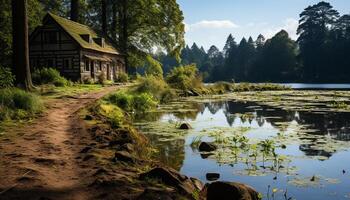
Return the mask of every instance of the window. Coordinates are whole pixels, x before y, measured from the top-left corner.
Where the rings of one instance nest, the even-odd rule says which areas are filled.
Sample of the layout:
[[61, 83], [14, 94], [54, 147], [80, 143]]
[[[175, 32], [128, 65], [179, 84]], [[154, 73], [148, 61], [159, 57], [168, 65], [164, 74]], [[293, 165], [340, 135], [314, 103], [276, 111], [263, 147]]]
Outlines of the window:
[[99, 65], [99, 71], [102, 71], [102, 62], [100, 60]]
[[85, 63], [85, 71], [90, 71], [89, 62], [89, 60], [86, 60]]
[[44, 32], [44, 43], [47, 44], [57, 44], [58, 42], [58, 32], [54, 31], [48, 31]]
[[72, 68], [72, 64], [71, 59], [67, 58], [65, 59], [64, 60], [63, 65], [64, 69], [71, 69]]
[[53, 68], [57, 67], [55, 65], [54, 59], [47, 59], [46, 62], [46, 66], [45, 67]]

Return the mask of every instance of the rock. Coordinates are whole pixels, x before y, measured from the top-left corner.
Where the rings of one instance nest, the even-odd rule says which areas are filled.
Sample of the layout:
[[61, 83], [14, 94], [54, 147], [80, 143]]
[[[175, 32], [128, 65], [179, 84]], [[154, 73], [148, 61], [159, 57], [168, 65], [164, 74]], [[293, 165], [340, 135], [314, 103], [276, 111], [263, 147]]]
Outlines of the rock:
[[169, 189], [164, 189], [149, 187], [150, 188], [146, 188], [142, 194], [136, 199], [139, 200], [173, 200], [174, 198], [172, 197], [175, 192], [176, 194], [176, 191]]
[[135, 158], [129, 153], [125, 151], [120, 151], [115, 153], [114, 161], [117, 161], [115, 162], [119, 161], [124, 162], [135, 163]]
[[217, 199], [224, 200], [259, 200], [259, 193], [256, 191], [251, 187], [247, 185], [239, 183], [227, 182], [223, 182], [217, 181], [219, 182], [214, 182], [206, 185], [204, 189], [202, 190], [201, 195], [202, 197], [206, 197], [207, 200], [219, 200]]
[[215, 181], [219, 179], [220, 178], [220, 174], [218, 173], [207, 173], [206, 175], [206, 179], [209, 181]]
[[82, 153], [87, 153], [92, 150], [92, 149], [93, 148], [88, 146], [84, 148], [79, 152]]
[[179, 129], [184, 130], [188, 130], [192, 128], [190, 124], [186, 123], [182, 123], [179, 127]]
[[158, 168], [155, 168], [150, 171], [140, 175], [140, 180], [153, 179], [159, 180], [165, 185], [173, 187], [179, 190], [179, 192], [183, 193], [190, 196], [195, 192], [199, 191], [203, 188], [203, 184], [198, 180], [193, 178], [189, 178], [186, 176], [180, 174], [175, 170], [168, 168], [156, 167]]
[[206, 142], [202, 142], [199, 147], [199, 151], [204, 152], [208, 152], [215, 151], [217, 148], [214, 144]]
[[93, 120], [93, 116], [89, 115], [86, 115], [84, 119], [89, 121], [92, 120]]

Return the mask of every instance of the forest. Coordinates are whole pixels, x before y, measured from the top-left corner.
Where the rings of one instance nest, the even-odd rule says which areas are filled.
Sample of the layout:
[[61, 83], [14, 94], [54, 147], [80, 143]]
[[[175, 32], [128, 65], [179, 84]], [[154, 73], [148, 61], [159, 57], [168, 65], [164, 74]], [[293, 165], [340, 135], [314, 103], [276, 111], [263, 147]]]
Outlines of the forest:
[[[187, 45], [181, 52], [181, 64], [188, 64], [195, 63], [207, 82], [223, 81], [250, 82], [267, 82], [286, 83], [291, 82], [314, 83], [348, 83], [350, 74], [350, 35], [350, 14], [340, 16], [337, 10], [333, 9], [331, 3], [321, 2], [317, 4], [307, 7], [300, 15], [297, 41], [293, 41], [285, 30], [282, 30], [270, 39], [266, 39], [261, 33], [255, 40], [251, 37], [245, 38], [238, 42], [231, 33], [228, 37], [225, 46], [222, 50], [213, 45], [207, 51], [202, 47], [195, 43], [191, 46]], [[166, 71], [177, 65], [176, 60], [161, 53], [155, 56], [161, 61]]]

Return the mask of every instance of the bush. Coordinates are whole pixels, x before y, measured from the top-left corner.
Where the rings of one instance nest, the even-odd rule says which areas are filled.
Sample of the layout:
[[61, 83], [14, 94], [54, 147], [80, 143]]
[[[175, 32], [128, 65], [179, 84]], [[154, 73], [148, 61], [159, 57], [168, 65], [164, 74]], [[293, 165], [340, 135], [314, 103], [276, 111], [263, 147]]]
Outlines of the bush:
[[118, 75], [118, 79], [117, 77], [116, 82], [123, 83], [125, 83], [129, 81], [129, 77], [127, 73], [123, 72], [120, 72]]
[[117, 92], [119, 93], [111, 94], [111, 95], [107, 97], [109, 102], [118, 106], [124, 110], [129, 111], [130, 111], [134, 108], [132, 108], [132, 103], [133, 99], [132, 95], [130, 95], [124, 92]]
[[40, 113], [43, 109], [43, 104], [40, 98], [36, 95], [32, 93], [29, 93], [19, 89], [15, 88], [4, 89], [0, 90], [0, 120], [11, 119], [21, 119], [28, 118], [34, 115], [35, 114]]
[[174, 92], [165, 81], [161, 78], [154, 76], [145, 76], [147, 77], [142, 77], [138, 79], [138, 83], [139, 83], [136, 87], [136, 92], [139, 93], [149, 93], [153, 95], [158, 101], [163, 102], [167, 102], [174, 98], [176, 95]]
[[104, 115], [102, 116], [106, 117], [113, 127], [119, 127], [123, 124], [124, 114], [122, 110], [118, 107], [114, 105], [108, 104], [99, 104], [98, 109], [99, 114]]
[[147, 93], [141, 93], [143, 94], [135, 95], [133, 98], [133, 107], [134, 111], [139, 112], [145, 112], [152, 109], [156, 107], [158, 103], [157, 102], [151, 94]]
[[54, 84], [55, 86], [62, 87], [70, 85], [70, 82], [66, 79], [60, 75], [59, 71], [55, 70], [57, 69], [49, 68], [45, 68], [41, 69], [36, 69], [32, 75], [33, 82], [37, 84]]
[[14, 82], [15, 78], [12, 74], [10, 69], [9, 68], [1, 67], [0, 65], [0, 88], [8, 88], [12, 87]]
[[101, 72], [97, 77], [97, 83], [103, 85], [105, 84], [107, 79], [106, 80], [106, 76], [104, 72]]
[[130, 112], [145, 112], [152, 109], [156, 107], [158, 103], [156, 99], [150, 94], [148, 93], [134, 94], [130, 94], [126, 93], [123, 91], [113, 94], [109, 95], [106, 99], [108, 102], [119, 107], [124, 110]]
[[186, 91], [187, 90], [191, 90], [194, 88], [199, 88], [203, 86], [202, 83], [202, 79], [198, 72], [197, 66], [193, 64], [191, 65], [177, 67], [171, 70], [169, 74], [167, 75], [166, 80], [171, 87], [182, 90]]

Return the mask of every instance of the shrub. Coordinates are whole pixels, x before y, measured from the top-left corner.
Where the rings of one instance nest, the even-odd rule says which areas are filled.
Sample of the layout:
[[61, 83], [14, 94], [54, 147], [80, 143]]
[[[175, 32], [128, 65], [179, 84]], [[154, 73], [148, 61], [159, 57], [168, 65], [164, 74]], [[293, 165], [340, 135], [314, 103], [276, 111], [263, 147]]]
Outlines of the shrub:
[[147, 75], [152, 75], [158, 77], [163, 78], [163, 73], [162, 64], [151, 56], [149, 54], [146, 58], [147, 63], [146, 61], [145, 71]]
[[151, 94], [147, 93], [141, 93], [143, 94], [135, 95], [133, 98], [133, 107], [134, 111], [139, 112], [145, 112], [152, 109], [156, 107], [158, 103], [157, 102]]
[[124, 114], [122, 110], [118, 107], [114, 105], [108, 104], [99, 104], [98, 109], [99, 114], [104, 115], [102, 116], [106, 117], [113, 127], [119, 127], [123, 124]]
[[1, 67], [0, 65], [0, 88], [8, 88], [12, 87], [14, 82], [15, 78], [12, 74], [10, 69], [9, 68]]
[[112, 94], [107, 97], [109, 102], [118, 106], [124, 110], [129, 111], [130, 111], [134, 108], [132, 108], [132, 103], [133, 99], [132, 95], [130, 95], [124, 92], [117, 92], [119, 93]]
[[139, 93], [149, 93], [153, 95], [158, 101], [163, 102], [167, 102], [174, 98], [176, 95], [174, 92], [169, 86], [162, 78], [156, 77], [151, 75], [151, 76], [142, 77], [138, 79], [138, 83], [136, 87], [136, 92]]
[[130, 112], [145, 112], [156, 107], [158, 103], [157, 101], [150, 93], [132, 94], [125, 93], [124, 91], [121, 91], [114, 94], [109, 95], [106, 99], [108, 102], [119, 107], [124, 110]]
[[123, 72], [120, 72], [118, 75], [118, 79], [117, 77], [116, 82], [123, 83], [125, 83], [129, 81], [129, 77], [127, 73]]
[[97, 77], [97, 83], [103, 85], [105, 84], [107, 79], [106, 80], [106, 76], [104, 72], [101, 72]]
[[12, 89], [4, 89], [0, 90], [0, 120], [11, 119], [21, 119], [30, 117], [34, 115], [35, 114], [40, 113], [43, 109], [43, 104], [40, 98], [36, 95], [32, 93], [29, 93], [19, 89], [15, 88], [10, 88]]
[[191, 65], [177, 67], [171, 70], [169, 74], [167, 75], [166, 80], [171, 87], [182, 90], [190, 90], [194, 88], [202, 87], [202, 79], [198, 72], [197, 66], [193, 64]]
[[67, 86], [71, 83], [70, 82], [60, 75], [59, 71], [55, 70], [57, 69], [49, 68], [45, 68], [41, 69], [36, 69], [32, 75], [33, 82], [37, 84], [53, 84], [56, 86], [62, 87]]

